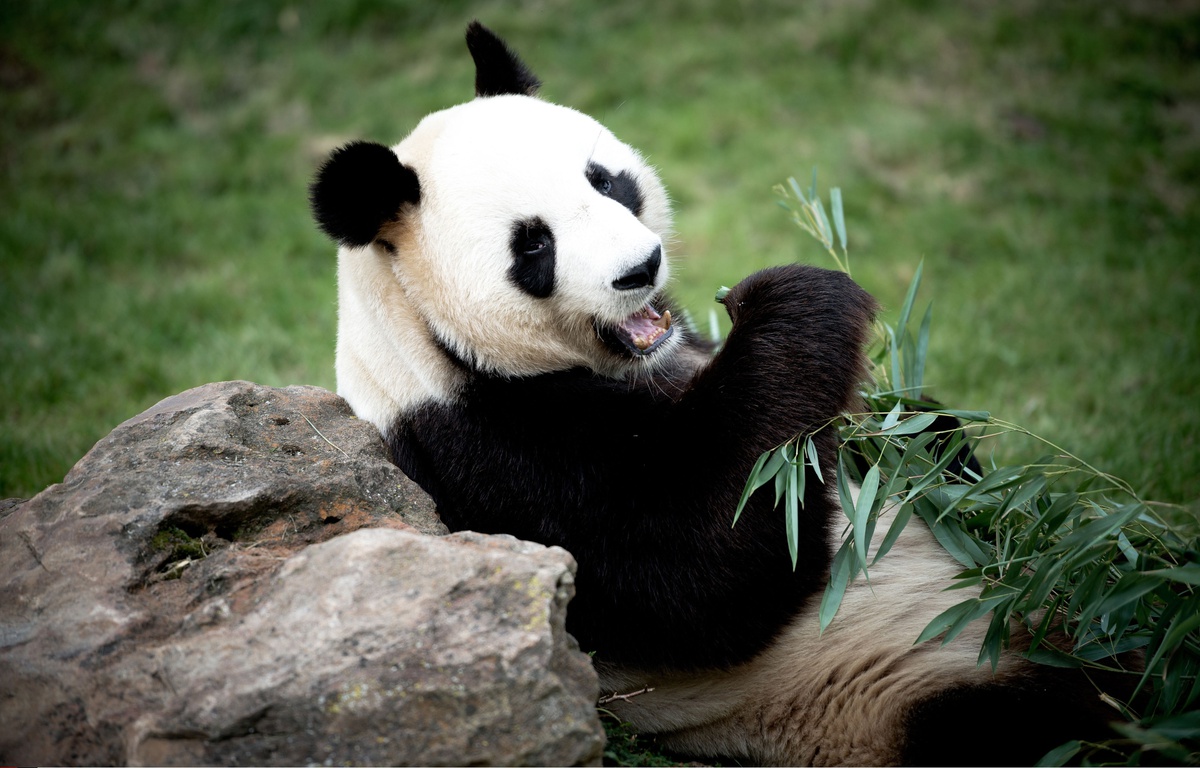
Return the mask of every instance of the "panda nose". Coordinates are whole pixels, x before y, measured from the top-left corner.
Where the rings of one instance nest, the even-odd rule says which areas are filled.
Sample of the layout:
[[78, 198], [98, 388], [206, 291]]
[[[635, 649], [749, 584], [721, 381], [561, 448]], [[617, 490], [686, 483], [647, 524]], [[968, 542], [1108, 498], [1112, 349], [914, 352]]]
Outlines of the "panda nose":
[[613, 289], [621, 291], [638, 289], [653, 284], [661, 263], [661, 246], [655, 246], [649, 257], [626, 274], [612, 281]]

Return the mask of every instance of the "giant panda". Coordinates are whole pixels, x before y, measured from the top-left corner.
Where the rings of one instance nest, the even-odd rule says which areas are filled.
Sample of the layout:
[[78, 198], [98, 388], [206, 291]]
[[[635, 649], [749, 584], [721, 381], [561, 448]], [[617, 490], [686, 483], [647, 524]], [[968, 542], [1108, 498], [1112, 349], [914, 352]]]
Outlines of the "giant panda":
[[[929, 620], [965, 595], [942, 590], [959, 568], [919, 522], [910, 524], [890, 554], [850, 587], [835, 622], [821, 635], [815, 614], [844, 522], [833, 494], [837, 434], [828, 426], [853, 407], [867, 372], [863, 349], [877, 307], [873, 298], [842, 273], [794, 264], [756, 272], [735, 285], [722, 300], [733, 326], [718, 353], [675, 318], [664, 290], [670, 277], [671, 212], [663, 184], [644, 158], [590, 116], [537, 98], [540, 81], [497, 35], [475, 22], [465, 36], [476, 66], [475, 99], [427, 116], [395, 147], [356, 141], [333, 152], [311, 186], [311, 205], [320, 228], [338, 244], [337, 388], [357, 415], [378, 426], [396, 464], [431, 494], [449, 529], [509, 534], [569, 550], [578, 561], [577, 590], [567, 615], [567, 628], [593, 657], [604, 691], [617, 694], [604, 707], [679, 753], [766, 764], [1029, 763], [1065, 739], [1093, 736], [1108, 715], [1096, 691], [1070, 673], [1040, 668], [1009, 651], [996, 669], [976, 663], [983, 627], [970, 628], [949, 644], [913, 642]], [[807, 482], [797, 567], [793, 570], [780, 514], [769, 491], [755, 494], [735, 527], [731, 518], [754, 459], [797, 434], [814, 434], [825, 482]]]

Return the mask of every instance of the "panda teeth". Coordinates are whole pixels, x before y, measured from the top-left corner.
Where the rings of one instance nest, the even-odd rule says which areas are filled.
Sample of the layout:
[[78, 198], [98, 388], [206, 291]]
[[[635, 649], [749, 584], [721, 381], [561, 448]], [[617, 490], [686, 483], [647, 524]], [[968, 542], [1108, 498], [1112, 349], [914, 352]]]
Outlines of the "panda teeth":
[[652, 320], [651, 324], [664, 330], [670, 329], [672, 322], [672, 318], [669, 310], [665, 310], [660, 318]]

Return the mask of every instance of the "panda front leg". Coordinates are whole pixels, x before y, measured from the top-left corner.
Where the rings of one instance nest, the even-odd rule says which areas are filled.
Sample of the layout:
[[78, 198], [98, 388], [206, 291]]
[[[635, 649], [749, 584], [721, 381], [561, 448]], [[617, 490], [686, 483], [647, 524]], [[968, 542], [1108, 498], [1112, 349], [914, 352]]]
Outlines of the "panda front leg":
[[[660, 438], [678, 448], [659, 457], [658, 480], [633, 496], [613, 497], [603, 524], [569, 536], [582, 549], [620, 553], [597, 559], [581, 557], [580, 605], [571, 622], [582, 636], [605, 638], [597, 658], [678, 669], [724, 667], [745, 661], [765, 649], [811, 597], [822, 589], [828, 575], [830, 522], [835, 512], [832, 493], [837, 434], [830, 424], [855, 401], [867, 369], [863, 352], [876, 307], [873, 298], [842, 273], [794, 265], [760, 271], [740, 282], [724, 297], [734, 325], [720, 353], [690, 379], [685, 392], [655, 419]], [[826, 482], [811, 481], [800, 519], [799, 558], [793, 569], [782, 514], [775, 510], [769, 488], [753, 496], [737, 524], [731, 528], [734, 510], [756, 457], [799, 434], [815, 432]], [[638, 628], [636, 632], [613, 632], [615, 622]], [[585, 584], [592, 585], [592, 594], [583, 595]], [[577, 520], [564, 524], [583, 530]]]
[[[836, 423], [841, 414], [858, 408], [861, 387], [867, 375], [866, 346], [877, 307], [873, 298], [843, 273], [798, 264], [762, 270], [742, 280], [722, 299], [734, 324], [719, 354], [694, 377], [685, 395], [678, 402], [668, 432], [685, 436], [695, 458], [687, 481], [706, 496], [709, 512], [729, 521], [757, 457], [798, 435], [813, 435], [824, 482], [808, 482], [801, 523], [801, 589], [811, 591], [823, 586], [829, 558], [826, 533], [831, 513], [838, 442]], [[779, 547], [784, 543], [782, 515], [772, 512], [773, 495], [766, 489], [754, 496], [737, 526], [750, 529], [744, 534]]]
[[696, 378], [680, 404], [684, 422], [704, 425], [711, 434], [723, 437], [750, 460], [798, 434], [808, 434], [831, 422], [855, 404], [867, 370], [864, 349], [877, 306], [873, 298], [844, 273], [800, 265], [787, 265], [759, 271], [739, 282], [722, 300], [734, 324], [719, 354]]

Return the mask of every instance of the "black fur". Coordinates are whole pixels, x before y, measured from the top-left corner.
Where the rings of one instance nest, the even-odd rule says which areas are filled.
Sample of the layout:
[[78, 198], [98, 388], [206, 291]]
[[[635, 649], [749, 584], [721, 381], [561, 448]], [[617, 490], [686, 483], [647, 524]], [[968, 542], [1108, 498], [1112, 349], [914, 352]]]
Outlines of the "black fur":
[[590, 162], [585, 172], [589, 181], [596, 190], [607, 197], [617, 201], [628, 209], [636, 216], [640, 216], [644, 202], [641, 192], [634, 178], [625, 170], [614, 176], [609, 170], [594, 162]]
[[832, 487], [836, 433], [828, 428], [816, 435], [827, 483], [810, 482], [802, 517], [799, 567], [793, 573], [782, 523], [768, 490], [755, 495], [737, 525], [731, 528], [733, 512], [751, 466], [759, 454], [798, 434], [818, 430], [852, 405], [865, 371], [862, 349], [875, 308], [874, 300], [842, 273], [794, 265], [757, 272], [737, 285], [724, 300], [734, 325], [719, 355], [697, 375], [679, 366], [621, 383], [581, 370], [519, 379], [476, 377], [456, 403], [430, 405], [402, 416], [389, 435], [392, 459], [431, 494], [450, 529], [506, 533], [570, 550], [578, 561], [577, 592], [568, 615], [568, 628], [599, 660], [681, 668], [725, 667], [747, 659], [763, 649], [809, 597], [823, 588], [828, 566], [828, 525], [836, 511], [827, 492]]
[[[1093, 742], [1113, 737], [1114, 733], [1107, 723], [1118, 718], [1117, 711], [1104, 703], [1094, 691], [1081, 696], [1081, 686], [1087, 686], [1078, 669], [1038, 667], [1036, 673], [1018, 681], [953, 688], [919, 702], [909, 712], [904, 723], [904, 743], [901, 764], [921, 766], [950, 766], [969, 765], [1012, 766], [1033, 765], [1050, 750], [1073, 738]], [[1102, 673], [1093, 672], [1105, 690], [1130, 692], [1127, 683]], [[996, 738], [986, 738], [983, 734], [1006, 734]]]
[[484, 97], [511, 94], [534, 96], [542, 83], [506, 44], [490, 30], [477, 21], [472, 21], [468, 26], [466, 34], [467, 45], [476, 66], [475, 90], [477, 96]]
[[555, 286], [556, 248], [552, 230], [539, 217], [531, 220], [519, 222], [514, 225], [510, 241], [510, 250], [514, 259], [509, 271], [509, 278], [523, 291], [537, 298], [547, 298], [552, 294]]
[[373, 142], [356, 141], [335, 150], [321, 168], [310, 188], [310, 203], [315, 218], [321, 229], [330, 237], [343, 245], [363, 246], [373, 242], [384, 224], [394, 219], [403, 204], [417, 204], [420, 200], [420, 183], [414, 171], [401, 163], [391, 149]]

